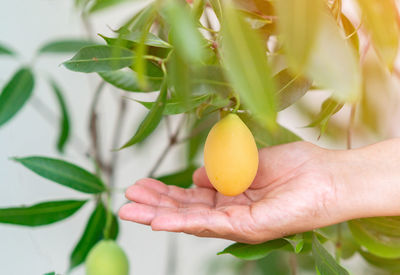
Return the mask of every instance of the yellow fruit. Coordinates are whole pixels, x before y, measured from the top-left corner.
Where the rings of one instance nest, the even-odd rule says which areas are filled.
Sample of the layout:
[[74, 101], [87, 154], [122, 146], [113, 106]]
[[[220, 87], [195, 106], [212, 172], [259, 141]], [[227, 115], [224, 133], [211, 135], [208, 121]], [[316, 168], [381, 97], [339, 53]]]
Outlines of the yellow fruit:
[[207, 137], [204, 149], [204, 158], [206, 173], [213, 186], [221, 193], [228, 196], [235, 196], [240, 194], [246, 190], [251, 184], [255, 177], [258, 167], [258, 152], [254, 138], [247, 126], [243, 122], [236, 114], [229, 114], [213, 126]]
[[126, 255], [122, 249], [115, 241], [111, 240], [102, 240], [95, 245], [91, 250], [88, 255], [86, 261], [86, 275], [129, 275], [129, 263]]

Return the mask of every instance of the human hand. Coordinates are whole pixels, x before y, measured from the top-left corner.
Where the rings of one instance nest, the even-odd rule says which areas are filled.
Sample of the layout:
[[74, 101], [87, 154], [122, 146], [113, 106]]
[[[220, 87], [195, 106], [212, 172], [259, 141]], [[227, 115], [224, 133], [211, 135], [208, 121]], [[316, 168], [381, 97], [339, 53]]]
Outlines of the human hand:
[[362, 161], [344, 151], [336, 151], [326, 150], [306, 142], [298, 142], [261, 149], [259, 153], [259, 167], [256, 177], [248, 190], [242, 194], [234, 197], [227, 197], [215, 191], [208, 179], [204, 168], [198, 169], [193, 176], [195, 187], [190, 189], [184, 189], [174, 186], [168, 186], [153, 179], [142, 179], [126, 190], [126, 197], [134, 203], [125, 204], [120, 210], [119, 215], [123, 219], [151, 226], [153, 230], [161, 231], [182, 232], [203, 237], [217, 237], [247, 243], [258, 243], [296, 233], [302, 232], [356, 218], [379, 213], [367, 212], [365, 206], [369, 203], [366, 192], [359, 191], [360, 198], [354, 199], [359, 183], [351, 176], [357, 173], [357, 168], [367, 169]]

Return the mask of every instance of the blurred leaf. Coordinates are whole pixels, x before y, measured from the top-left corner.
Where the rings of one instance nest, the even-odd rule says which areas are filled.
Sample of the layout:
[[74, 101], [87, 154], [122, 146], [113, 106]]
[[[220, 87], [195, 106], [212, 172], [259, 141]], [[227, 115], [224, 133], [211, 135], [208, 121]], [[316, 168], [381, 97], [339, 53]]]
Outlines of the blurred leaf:
[[187, 167], [187, 168], [177, 172], [166, 175], [161, 176], [156, 179], [168, 185], [174, 185], [183, 188], [189, 188], [192, 184], [193, 183], [192, 176], [197, 167], [193, 166], [191, 166]]
[[183, 106], [190, 109], [189, 103], [192, 93], [192, 77], [191, 68], [187, 62], [185, 61], [183, 57], [176, 52], [173, 52], [170, 58], [170, 62], [168, 62], [169, 82], [173, 88], [174, 95], [178, 101], [180, 101]]
[[281, 71], [273, 77], [275, 81], [277, 88], [277, 93], [279, 101], [279, 110], [283, 110], [291, 105], [301, 98], [311, 87], [312, 83], [310, 80], [304, 78], [299, 75], [295, 76], [291, 75], [287, 69]]
[[[202, 95], [191, 98], [186, 104], [181, 101], [179, 101], [175, 98], [167, 99], [163, 113], [165, 115], [171, 115], [184, 113], [192, 110], [199, 106], [202, 103], [206, 101], [210, 98], [210, 96], [206, 94], [207, 95]], [[148, 109], [152, 109], [153, 107], [157, 102], [147, 102], [136, 100], [135, 101], [141, 104]]]
[[105, 45], [97, 45], [95, 46], [91, 46], [85, 47], [79, 50], [77, 54], [71, 59], [63, 63], [66, 68], [73, 71], [89, 73], [92, 72], [99, 72], [112, 71], [127, 67], [132, 65], [134, 60], [134, 53], [124, 48], [118, 47], [113, 47]]
[[12, 49], [4, 45], [0, 44], [0, 55], [6, 55], [15, 56], [16, 54]]
[[110, 239], [115, 240], [118, 238], [119, 234], [119, 220], [115, 214], [113, 214], [109, 237]]
[[123, 34], [130, 31], [142, 31], [149, 20], [151, 21], [150, 17], [155, 18], [156, 14], [156, 7], [154, 2], [149, 2], [149, 5], [144, 8], [140, 11], [134, 15], [119, 29], [116, 32]]
[[89, 12], [92, 13], [100, 11], [111, 7], [128, 1], [129, 0], [94, 0], [94, 4], [90, 7]]
[[341, 16], [341, 21], [347, 38], [350, 42], [353, 47], [358, 54], [359, 56], [359, 39], [358, 35], [357, 30], [353, 25], [351, 21], [342, 13]]
[[13, 159], [40, 176], [60, 184], [85, 193], [100, 193], [104, 191], [105, 187], [102, 181], [95, 175], [71, 163], [61, 160], [46, 157], [32, 156], [33, 157], [17, 158], [13, 158]]
[[400, 217], [381, 217], [377, 218], [370, 218], [354, 220], [347, 222], [355, 240], [362, 246], [368, 249], [368, 251], [380, 257], [389, 258], [400, 258]]
[[245, 104], [259, 121], [268, 128], [272, 129], [276, 128], [276, 92], [272, 79], [270, 69], [267, 62], [266, 49], [260, 38], [243, 20], [238, 12], [229, 4], [225, 4], [224, 9], [224, 19], [222, 23], [222, 32], [223, 36], [222, 47], [222, 57], [227, 70], [227, 74], [232, 84], [234, 89], [240, 96]]
[[349, 275], [348, 271], [346, 270], [336, 262], [334, 258], [329, 254], [319, 241], [317, 237], [315, 236], [313, 237], [312, 248], [312, 253], [314, 257], [315, 261], [315, 263], [318, 274], [325, 275]]
[[31, 206], [27, 206], [8, 208], [4, 208], [0, 209], [0, 223], [4, 223], [11, 224], [27, 226], [39, 226], [51, 224], [60, 221], [69, 217], [79, 210], [88, 200], [65, 200], [63, 201], [54, 201], [44, 202]]
[[161, 176], [156, 179], [168, 185], [173, 185], [178, 186], [184, 188], [188, 188], [192, 185], [193, 181], [192, 178], [194, 171], [198, 168], [195, 166], [189, 166], [189, 167], [180, 171], [170, 174]]
[[38, 50], [38, 54], [56, 54], [58, 53], [63, 54], [74, 53], [84, 47], [91, 46], [95, 45], [96, 43], [92, 41], [79, 39], [62, 39], [64, 40], [59, 40], [51, 41], [45, 44]]
[[167, 0], [165, 2], [163, 11], [167, 21], [171, 28], [170, 33], [171, 43], [174, 47], [176, 51], [180, 55], [187, 61], [196, 63], [201, 61], [204, 56], [204, 51], [203, 47], [204, 43], [204, 39], [196, 27], [196, 25], [189, 8], [186, 3], [176, 0]]
[[[276, 251], [272, 251], [268, 256], [263, 258], [256, 261], [255, 264], [260, 272], [261, 273], [255, 272], [251, 274], [270, 275], [288, 275], [292, 274], [288, 261], [289, 261], [287, 253], [282, 252], [278, 250]], [[242, 268], [242, 273], [239, 274], [242, 275], [244, 270]]]
[[0, 95], [0, 126], [1, 126], [11, 119], [24, 105], [30, 97], [32, 93], [34, 86], [34, 76], [30, 68], [21, 68], [14, 74], [12, 78], [5, 86], [2, 91]]
[[307, 70], [307, 74], [319, 87], [333, 91], [333, 98], [340, 102], [355, 102], [360, 99], [361, 91], [361, 72], [356, 52], [350, 44], [344, 38], [332, 16], [324, 13], [321, 19], [321, 25], [318, 36], [309, 59]]
[[279, 34], [282, 38], [283, 45], [288, 62], [290, 66], [296, 73], [300, 73], [308, 63], [310, 54], [316, 41], [318, 32], [321, 24], [320, 19], [323, 12], [323, 1], [319, 0], [288, 0], [284, 1], [275, 1], [276, 9], [277, 9]]
[[106, 220], [106, 209], [101, 201], [97, 203], [95, 210], [92, 213], [88, 221], [82, 236], [81, 237], [70, 256], [70, 263], [69, 270], [71, 270], [75, 267], [83, 263], [92, 247], [99, 241], [102, 239]]
[[222, 251], [216, 255], [227, 254], [231, 254], [234, 256], [244, 260], [255, 260], [263, 258], [269, 255], [272, 251], [279, 250], [291, 251], [292, 249], [291, 245], [287, 241], [283, 239], [277, 239], [254, 245], [241, 243], [235, 243], [229, 246]]
[[244, 123], [245, 123], [252, 133], [259, 148], [271, 146], [288, 143], [303, 140], [292, 132], [279, 124], [276, 131], [272, 132], [264, 127], [257, 121], [253, 118], [247, 114], [240, 114], [240, 116]]
[[121, 149], [131, 146], [137, 143], [142, 141], [150, 135], [156, 128], [160, 122], [162, 118], [164, 109], [166, 104], [167, 92], [168, 88], [167, 83], [165, 78], [160, 91], [160, 92], [155, 105], [151, 109], [145, 118], [140, 125], [135, 134], [131, 139], [120, 148]]
[[[132, 32], [128, 32], [123, 34], [122, 33], [120, 37], [114, 38], [109, 37], [99, 34], [109, 45], [117, 44], [117, 46], [121, 46], [131, 48], [133, 47], [140, 42], [142, 32], [138, 31], [134, 31]], [[149, 46], [164, 48], [169, 48], [173, 47], [171, 45], [152, 33], [148, 32], [146, 38], [143, 43]]]
[[331, 98], [327, 98], [322, 104], [320, 112], [317, 116], [315, 120], [305, 127], [314, 127], [318, 126], [320, 129], [320, 137], [325, 131], [328, 123], [331, 117], [332, 116], [340, 110], [341, 110], [343, 106], [344, 105], [339, 103], [335, 100]]
[[399, 28], [398, 15], [395, 1], [391, 0], [358, 0], [358, 3], [361, 9], [364, 19], [363, 21], [368, 30], [371, 35], [372, 41], [379, 55], [383, 61], [389, 68], [390, 70], [393, 68], [399, 45], [400, 33]]
[[58, 275], [54, 272], [49, 272], [44, 274], [42, 275]]
[[65, 101], [60, 88], [56, 82], [55, 83], [54, 79], [50, 79], [50, 84], [52, 87], [57, 99], [61, 111], [60, 120], [60, 130], [57, 144], [57, 148], [60, 153], [64, 153], [65, 146], [68, 140], [70, 131], [70, 122], [69, 115]]
[[204, 11], [205, 6], [207, 1], [205, 0], [194, 0], [191, 12], [192, 12], [192, 17], [193, 17], [195, 21], [199, 21]]
[[391, 259], [379, 257], [377, 256], [362, 250], [359, 250], [359, 252], [364, 259], [369, 263], [380, 268], [382, 268], [391, 272], [396, 273], [396, 274], [400, 272], [400, 258]]
[[144, 90], [139, 86], [136, 72], [128, 70], [116, 70], [118, 71], [100, 72], [99, 74], [105, 81], [114, 86], [126, 91], [135, 92], [147, 92], [159, 90], [163, 77], [156, 77], [146, 76], [146, 80], [148, 84], [148, 90]]

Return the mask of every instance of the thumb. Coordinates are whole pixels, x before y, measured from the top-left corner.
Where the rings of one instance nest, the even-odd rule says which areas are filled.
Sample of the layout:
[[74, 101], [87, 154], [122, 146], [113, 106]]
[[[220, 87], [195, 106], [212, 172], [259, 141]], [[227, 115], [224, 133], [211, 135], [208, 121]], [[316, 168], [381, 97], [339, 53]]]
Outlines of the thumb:
[[193, 175], [193, 181], [195, 185], [199, 187], [210, 188], [214, 188], [209, 180], [204, 167], [201, 167], [196, 170]]

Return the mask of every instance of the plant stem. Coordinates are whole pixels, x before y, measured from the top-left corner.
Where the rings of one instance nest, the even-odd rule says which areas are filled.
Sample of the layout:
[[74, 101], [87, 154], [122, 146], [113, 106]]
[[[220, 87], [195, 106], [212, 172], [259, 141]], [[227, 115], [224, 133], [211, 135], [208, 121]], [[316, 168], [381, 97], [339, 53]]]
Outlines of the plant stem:
[[164, 160], [168, 153], [172, 148], [172, 147], [178, 143], [178, 141], [177, 139], [180, 132], [183, 127], [183, 126], [185, 119], [185, 115], [184, 115], [179, 123], [179, 124], [175, 132], [175, 133], [170, 136], [169, 137], [169, 141], [167, 145], [164, 149], [159, 157], [155, 163], [153, 167], [150, 171], [148, 175], [148, 177], [154, 177], [155, 172], [156, 172]]
[[297, 259], [296, 254], [292, 253], [289, 256], [289, 262], [291, 273], [291, 275], [297, 275]]
[[91, 141], [90, 148], [92, 154], [97, 166], [99, 167], [101, 171], [106, 171], [108, 170], [104, 164], [102, 158], [100, 148], [98, 122], [97, 107], [101, 93], [105, 85], [105, 81], [101, 81], [97, 87], [91, 103], [89, 117], [89, 132]]

